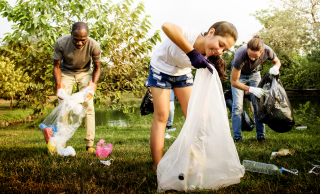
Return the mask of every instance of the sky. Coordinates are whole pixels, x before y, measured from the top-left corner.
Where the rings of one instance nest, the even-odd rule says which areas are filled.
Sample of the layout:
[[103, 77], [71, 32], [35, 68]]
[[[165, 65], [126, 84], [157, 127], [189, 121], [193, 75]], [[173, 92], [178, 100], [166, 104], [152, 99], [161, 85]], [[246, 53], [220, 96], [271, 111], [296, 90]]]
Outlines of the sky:
[[[236, 27], [238, 31], [239, 37], [235, 45], [240, 44], [243, 42], [248, 42], [263, 26], [254, 17], [249, 15], [264, 9], [269, 9], [271, 4], [269, 0], [191, 0], [134, 0], [134, 2], [144, 1], [145, 7], [145, 14], [151, 16], [150, 20], [152, 27], [150, 31], [150, 37], [157, 30], [161, 30], [162, 23], [170, 22], [179, 26], [187, 26], [203, 32], [207, 31], [210, 26], [216, 22], [221, 21], [227, 21], [233, 23]], [[6, 32], [12, 32], [11, 27], [12, 23], [7, 22], [6, 18], [0, 17], [0, 22], [2, 27], [0, 29], [0, 38], [4, 38]], [[15, 4], [16, 0], [7, 0], [12, 7]], [[163, 41], [166, 37], [165, 34], [162, 31], [160, 34]], [[113, 0], [115, 3], [121, 0]], [[155, 48], [160, 44], [159, 42]]]

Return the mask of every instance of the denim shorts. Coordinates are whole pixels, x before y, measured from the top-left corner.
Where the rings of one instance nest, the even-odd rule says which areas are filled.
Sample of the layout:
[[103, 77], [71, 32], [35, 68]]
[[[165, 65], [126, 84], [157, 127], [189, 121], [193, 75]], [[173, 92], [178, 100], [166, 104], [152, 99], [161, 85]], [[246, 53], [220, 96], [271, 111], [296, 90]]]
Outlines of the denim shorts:
[[184, 87], [193, 86], [193, 77], [192, 73], [189, 73], [184, 75], [178, 76], [174, 76], [168, 75], [157, 70], [150, 66], [149, 75], [148, 79], [147, 80], [148, 83], [146, 84], [150, 87], [153, 87], [165, 89], [180, 88]]

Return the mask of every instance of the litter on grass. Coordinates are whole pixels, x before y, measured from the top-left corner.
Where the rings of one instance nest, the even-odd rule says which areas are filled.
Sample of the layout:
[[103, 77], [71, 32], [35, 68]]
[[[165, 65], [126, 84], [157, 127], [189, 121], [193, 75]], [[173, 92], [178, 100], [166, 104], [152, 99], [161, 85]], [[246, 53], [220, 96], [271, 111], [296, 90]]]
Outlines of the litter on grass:
[[296, 152], [294, 150], [282, 149], [281, 149], [277, 152], [272, 152], [271, 155], [270, 160], [271, 160], [279, 156], [285, 156], [292, 155]]
[[283, 171], [291, 173], [295, 175], [299, 175], [298, 174], [299, 171], [297, 169], [293, 169], [289, 170], [282, 167], [280, 170], [281, 170], [281, 174], [283, 174]]
[[295, 128], [298, 130], [303, 130], [307, 129], [307, 126], [299, 126]]
[[112, 145], [111, 143], [108, 143], [108, 147], [106, 147], [104, 143], [105, 141], [106, 140], [102, 139], [97, 143], [97, 148], [96, 152], [95, 152], [98, 157], [102, 158], [106, 158], [111, 152], [113, 150]]
[[[313, 167], [308, 173], [309, 174], [313, 174], [318, 175], [320, 174], [314, 171], [316, 168], [320, 168], [320, 165], [315, 165], [310, 162], [309, 162]], [[315, 160], [315, 161], [320, 162], [319, 160]]]
[[102, 164], [106, 166], [110, 166], [111, 165], [111, 161], [115, 160], [113, 159], [112, 159], [105, 161], [101, 160], [98, 162], [93, 162], [89, 164], [91, 165], [95, 163], [99, 163]]

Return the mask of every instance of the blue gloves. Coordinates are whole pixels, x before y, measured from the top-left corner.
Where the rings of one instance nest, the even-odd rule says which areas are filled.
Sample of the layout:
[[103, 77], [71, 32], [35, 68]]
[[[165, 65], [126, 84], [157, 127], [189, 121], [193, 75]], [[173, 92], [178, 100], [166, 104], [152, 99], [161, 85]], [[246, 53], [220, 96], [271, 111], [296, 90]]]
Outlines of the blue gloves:
[[206, 58], [195, 49], [194, 49], [188, 53], [187, 54], [187, 55], [189, 58], [193, 67], [197, 68], [195, 69], [204, 68], [208, 68], [208, 70], [212, 73], [213, 73], [213, 69], [212, 68], [209, 64], [212, 64], [210, 65], [214, 66], [213, 64], [209, 62]]

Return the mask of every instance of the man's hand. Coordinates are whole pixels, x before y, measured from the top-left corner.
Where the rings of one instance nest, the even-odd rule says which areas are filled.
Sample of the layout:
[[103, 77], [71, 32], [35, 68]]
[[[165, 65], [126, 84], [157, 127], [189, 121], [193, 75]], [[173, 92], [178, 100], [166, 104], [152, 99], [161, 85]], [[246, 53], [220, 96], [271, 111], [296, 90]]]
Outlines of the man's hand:
[[209, 62], [206, 58], [195, 49], [194, 49], [188, 53], [187, 54], [187, 55], [189, 58], [193, 67], [197, 68], [195, 69], [204, 68], [208, 68], [208, 70], [212, 73], [213, 73], [213, 69], [212, 68], [209, 64], [211, 64], [213, 67], [214, 65]]
[[64, 91], [65, 85], [62, 83], [61, 83], [57, 85], [57, 97], [61, 100], [63, 100], [63, 96], [67, 95], [66, 94], [65, 89]]
[[94, 91], [95, 91], [97, 86], [96, 85], [96, 84], [91, 81], [88, 82], [88, 87], [90, 87], [89, 92], [89, 93], [86, 97], [89, 99], [87, 100], [91, 100], [92, 99], [94, 95]]
[[269, 69], [269, 73], [273, 75], [278, 75], [279, 73], [279, 67], [276, 65], [273, 66], [273, 67]]
[[250, 85], [249, 90], [249, 92], [253, 94], [258, 98], [259, 98], [265, 94], [265, 91], [263, 89], [255, 87], [251, 87]]

